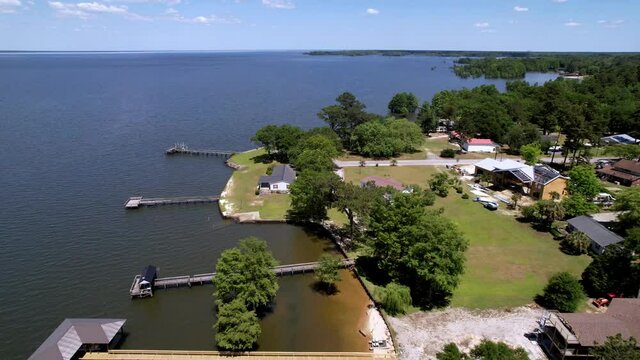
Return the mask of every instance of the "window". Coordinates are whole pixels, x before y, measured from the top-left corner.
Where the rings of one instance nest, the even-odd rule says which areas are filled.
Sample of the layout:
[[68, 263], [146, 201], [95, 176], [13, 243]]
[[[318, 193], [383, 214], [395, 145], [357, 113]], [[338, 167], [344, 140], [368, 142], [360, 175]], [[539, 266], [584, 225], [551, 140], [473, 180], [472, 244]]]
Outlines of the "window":
[[272, 187], [274, 189], [278, 189], [278, 185], [277, 184], [273, 184]]

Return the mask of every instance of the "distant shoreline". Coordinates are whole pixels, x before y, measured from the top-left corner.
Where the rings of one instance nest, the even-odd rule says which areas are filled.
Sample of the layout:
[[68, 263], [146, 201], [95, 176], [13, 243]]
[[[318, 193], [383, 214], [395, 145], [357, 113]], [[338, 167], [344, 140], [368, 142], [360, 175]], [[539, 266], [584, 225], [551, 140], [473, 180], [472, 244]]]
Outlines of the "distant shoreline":
[[457, 50], [334, 50], [326, 51], [308, 51], [304, 53], [305, 55], [316, 56], [372, 56], [376, 55], [381, 56], [424, 56], [447, 57], [512, 57], [516, 58], [529, 57], [552, 56], [591, 56], [614, 55], [636, 55], [640, 52], [556, 52], [502, 51]]

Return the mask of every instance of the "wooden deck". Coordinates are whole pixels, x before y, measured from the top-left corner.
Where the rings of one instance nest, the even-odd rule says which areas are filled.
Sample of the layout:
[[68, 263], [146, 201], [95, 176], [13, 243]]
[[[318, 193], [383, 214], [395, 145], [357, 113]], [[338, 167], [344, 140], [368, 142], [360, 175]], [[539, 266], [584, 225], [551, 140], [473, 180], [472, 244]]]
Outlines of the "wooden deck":
[[[217, 274], [214, 272], [212, 273], [208, 273], [159, 278], [156, 279], [154, 283], [154, 289], [163, 289], [175, 287], [211, 284], [211, 280]], [[278, 266], [272, 269], [277, 276], [293, 275], [294, 274], [312, 272], [319, 267], [319, 262], [309, 262], [307, 263], [302, 263]], [[354, 265], [354, 259], [344, 259], [342, 267], [349, 267]], [[139, 279], [140, 275], [135, 276], [132, 286], [132, 290], [137, 279]]]
[[396, 354], [378, 354], [362, 352], [269, 352], [263, 351], [236, 353], [219, 352], [215, 351], [163, 350], [110, 350], [107, 352], [97, 352], [85, 354], [81, 359], [88, 360], [199, 360], [212, 360], [223, 359], [246, 360], [267, 360], [290, 359], [319, 360], [331, 359], [352, 360], [375, 359], [397, 359]]
[[157, 198], [146, 198], [139, 196], [131, 197], [125, 202], [125, 209], [136, 209], [145, 206], [173, 205], [178, 204], [194, 204], [211, 203], [219, 201], [219, 196], [189, 196], [179, 197]]
[[171, 155], [182, 154], [189, 155], [212, 156], [230, 157], [236, 153], [235, 151], [224, 150], [206, 149], [192, 149], [184, 144], [175, 144], [174, 146], [166, 150], [164, 154]]

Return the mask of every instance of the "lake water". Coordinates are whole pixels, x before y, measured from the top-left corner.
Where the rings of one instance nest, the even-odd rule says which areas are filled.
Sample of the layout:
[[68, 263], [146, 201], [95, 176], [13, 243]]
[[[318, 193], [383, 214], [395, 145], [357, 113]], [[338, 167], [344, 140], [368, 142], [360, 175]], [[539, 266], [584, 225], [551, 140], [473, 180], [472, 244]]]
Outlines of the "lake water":
[[[133, 276], [146, 264], [156, 264], [164, 276], [210, 272], [220, 252], [248, 235], [265, 238], [282, 264], [315, 260], [324, 251], [332, 249], [331, 243], [290, 225], [236, 225], [222, 220], [215, 206], [181, 206], [125, 211], [122, 204], [131, 195], [162, 196], [219, 194], [231, 173], [218, 158], [164, 157], [163, 150], [178, 140], [195, 147], [241, 150], [253, 147], [248, 138], [260, 127], [269, 123], [292, 123], [306, 128], [323, 125], [314, 115], [343, 91], [352, 91], [375, 112], [383, 113], [393, 93], [410, 90], [425, 100], [442, 89], [457, 89], [489, 83], [504, 89], [504, 80], [458, 79], [449, 69], [454, 59], [422, 57], [313, 57], [291, 52], [262, 53], [0, 54], [0, 277], [0, 359], [25, 359], [65, 317], [127, 317], [125, 348], [174, 348], [213, 349], [213, 303], [211, 286], [161, 291], [152, 299], [130, 301], [127, 291]], [[338, 296], [328, 297], [313, 292], [311, 275], [283, 278], [274, 311], [264, 319], [260, 350], [365, 350], [366, 344], [357, 332], [362, 309], [368, 301], [356, 282], [345, 271]], [[528, 80], [539, 83], [556, 76], [549, 74], [530, 74]]]

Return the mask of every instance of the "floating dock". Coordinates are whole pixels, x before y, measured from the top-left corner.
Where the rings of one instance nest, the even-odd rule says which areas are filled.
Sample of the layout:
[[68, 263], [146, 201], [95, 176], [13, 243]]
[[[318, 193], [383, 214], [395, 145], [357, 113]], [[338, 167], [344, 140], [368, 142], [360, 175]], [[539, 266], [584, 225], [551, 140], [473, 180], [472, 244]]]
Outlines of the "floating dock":
[[166, 150], [164, 154], [169, 155], [182, 154], [189, 155], [212, 156], [230, 157], [236, 153], [235, 151], [224, 150], [206, 149], [192, 149], [187, 146], [183, 143], [179, 143], [181, 144], [176, 144], [172, 147]]
[[[199, 274], [160, 278], [156, 278], [153, 284], [153, 289], [164, 289], [174, 287], [189, 286], [211, 284], [214, 276], [215, 278], [216, 272]], [[278, 266], [272, 269], [277, 276], [293, 275], [301, 273], [314, 272], [319, 266], [320, 262], [309, 262], [307, 263], [302, 263]], [[352, 259], [344, 259], [342, 263], [342, 267], [352, 267], [356, 262]], [[131, 288], [133, 290], [136, 284], [140, 282], [142, 275], [135, 275]], [[133, 291], [129, 291], [132, 296], [136, 296]]]
[[146, 198], [139, 196], [134, 196], [136, 197], [131, 197], [126, 201], [124, 205], [126, 209], [136, 209], [145, 206], [173, 205], [180, 204], [192, 204], [213, 203], [219, 201], [219, 196], [191, 196], [179, 197], [157, 198]]

